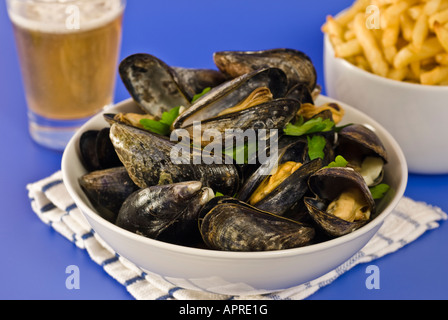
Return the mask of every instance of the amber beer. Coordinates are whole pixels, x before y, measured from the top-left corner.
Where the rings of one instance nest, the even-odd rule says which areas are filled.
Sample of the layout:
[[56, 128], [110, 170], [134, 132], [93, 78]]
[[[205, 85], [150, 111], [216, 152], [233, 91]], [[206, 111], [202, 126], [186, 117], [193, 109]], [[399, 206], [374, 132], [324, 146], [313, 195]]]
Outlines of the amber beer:
[[[32, 130], [39, 130], [42, 124], [32, 122], [39, 122], [70, 121], [83, 120], [94, 115], [113, 102], [113, 98], [122, 28], [122, 19], [125, 1], [115, 0], [79, 0], [64, 3], [57, 0], [53, 1], [58, 8], [50, 8], [51, 4], [46, 3], [47, 8], [39, 8], [42, 2], [36, 1], [27, 1], [35, 5], [30, 12], [37, 8], [35, 16], [23, 16], [13, 11], [13, 3], [20, 0], [10, 0], [9, 10], [12, 21], [30, 116], [30, 127], [32, 135], [40, 135]], [[79, 10], [74, 17], [69, 16], [72, 12], [60, 6], [71, 4], [74, 9]], [[78, 24], [74, 23], [68, 23], [71, 18], [79, 18]], [[54, 18], [50, 9], [54, 9]], [[111, 3], [115, 6], [104, 6]], [[99, 7], [98, 2], [104, 5]], [[43, 128], [48, 131], [52, 128]], [[43, 17], [39, 17], [40, 12]], [[38, 136], [34, 139], [39, 140]]]

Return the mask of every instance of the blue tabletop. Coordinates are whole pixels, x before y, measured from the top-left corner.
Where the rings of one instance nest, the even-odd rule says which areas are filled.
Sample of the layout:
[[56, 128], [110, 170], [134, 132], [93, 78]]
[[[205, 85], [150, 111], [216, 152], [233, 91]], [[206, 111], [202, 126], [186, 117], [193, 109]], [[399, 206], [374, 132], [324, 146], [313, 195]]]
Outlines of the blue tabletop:
[[[1, 121], [0, 128], [0, 214], [2, 219], [0, 225], [0, 299], [133, 299], [124, 287], [113, 279], [83, 251], [41, 222], [31, 209], [26, 188], [27, 184], [45, 178], [61, 168], [61, 153], [45, 149], [35, 144], [28, 135], [25, 100], [13, 36], [4, 1], [0, 5], [0, 98]], [[327, 14], [335, 14], [351, 4], [351, 0], [331, 0], [309, 1], [285, 0], [280, 1], [266, 0], [196, 0], [192, 1], [176, 0], [158, 1], [128, 1], [124, 22], [124, 31], [121, 58], [140, 52], [152, 53], [172, 66], [214, 68], [212, 57], [213, 52], [221, 50], [254, 50], [285, 47], [303, 50], [312, 58], [318, 72], [319, 82], [323, 86], [323, 38], [321, 27]], [[438, 229], [428, 232], [414, 242], [395, 253], [375, 261], [381, 272], [381, 289], [372, 291], [366, 288], [366, 265], [358, 265], [328, 286], [321, 289], [308, 299], [448, 299], [447, 251], [448, 237], [448, 225], [445, 221]], [[415, 200], [426, 202], [448, 212], [448, 176], [411, 175], [405, 195]], [[65, 285], [66, 277], [66, 266], [77, 265], [80, 271], [80, 290], [68, 290]], [[122, 83], [118, 80], [115, 98], [117, 102], [129, 97]]]

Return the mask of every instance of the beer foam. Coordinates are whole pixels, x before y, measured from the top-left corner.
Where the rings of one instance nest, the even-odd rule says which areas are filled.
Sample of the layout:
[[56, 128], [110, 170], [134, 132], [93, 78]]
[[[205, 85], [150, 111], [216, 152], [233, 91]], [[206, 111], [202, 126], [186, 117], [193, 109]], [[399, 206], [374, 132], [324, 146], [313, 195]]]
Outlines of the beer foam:
[[10, 18], [13, 23], [23, 28], [50, 33], [67, 33], [84, 31], [100, 27], [112, 21], [120, 15], [124, 9], [124, 0], [44, 0], [32, 1], [8, 0], [8, 10]]

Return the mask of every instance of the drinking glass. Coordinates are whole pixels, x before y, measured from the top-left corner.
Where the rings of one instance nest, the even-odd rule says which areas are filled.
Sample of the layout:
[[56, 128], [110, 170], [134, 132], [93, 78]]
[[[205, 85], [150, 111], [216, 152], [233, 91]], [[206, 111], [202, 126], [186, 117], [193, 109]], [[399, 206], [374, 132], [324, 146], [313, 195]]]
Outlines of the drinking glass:
[[30, 135], [39, 144], [55, 150], [63, 150], [75, 131], [90, 118], [112, 104], [114, 95], [117, 67], [122, 35], [122, 20], [126, 0], [7, 0], [8, 13], [12, 22], [22, 75], [27, 105]]

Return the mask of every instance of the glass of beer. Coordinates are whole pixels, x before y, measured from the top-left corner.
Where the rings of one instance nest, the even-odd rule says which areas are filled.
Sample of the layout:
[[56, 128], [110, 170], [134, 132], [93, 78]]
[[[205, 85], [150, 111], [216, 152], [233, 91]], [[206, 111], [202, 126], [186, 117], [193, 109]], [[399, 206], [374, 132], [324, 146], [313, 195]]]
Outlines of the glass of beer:
[[8, 13], [13, 26], [28, 108], [29, 129], [32, 138], [41, 145], [56, 150], [63, 150], [75, 131], [90, 118], [113, 103], [118, 62], [122, 33], [122, 20], [126, 0], [7, 0]]

